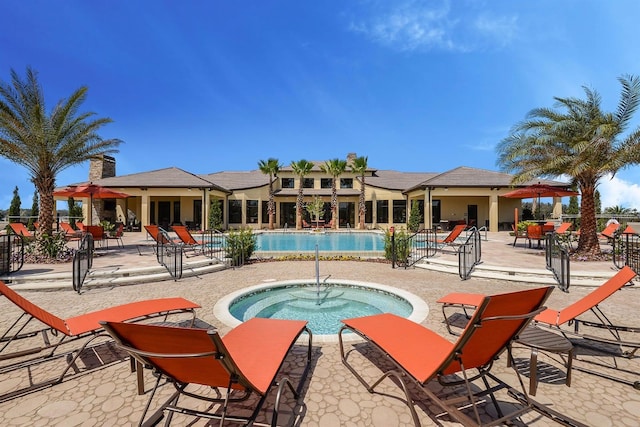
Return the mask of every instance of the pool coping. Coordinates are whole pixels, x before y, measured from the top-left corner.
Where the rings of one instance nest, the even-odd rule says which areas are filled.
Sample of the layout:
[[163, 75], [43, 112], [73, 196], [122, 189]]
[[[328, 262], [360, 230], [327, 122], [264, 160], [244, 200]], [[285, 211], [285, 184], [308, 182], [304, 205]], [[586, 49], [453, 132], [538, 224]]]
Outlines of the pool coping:
[[[237, 290], [219, 298], [213, 309], [214, 316], [230, 328], [234, 328], [243, 323], [229, 313], [229, 307], [233, 301], [242, 295], [271, 288], [287, 286], [306, 283], [309, 283], [309, 279], [289, 279], [291, 280], [276, 281], [268, 280], [263, 283]], [[409, 302], [413, 308], [412, 312], [408, 317], [408, 319], [417, 323], [421, 323], [425, 320], [429, 313], [429, 306], [423, 299], [408, 291], [391, 286], [372, 282], [358, 281], [343, 279], [328, 279], [321, 282], [329, 284], [342, 284], [352, 286], [367, 287], [390, 293], [398, 296]], [[313, 334], [313, 341], [323, 343], [338, 343], [338, 334]], [[360, 338], [355, 334], [347, 334], [342, 336], [345, 342], [355, 341]], [[306, 334], [299, 339], [306, 340]]]

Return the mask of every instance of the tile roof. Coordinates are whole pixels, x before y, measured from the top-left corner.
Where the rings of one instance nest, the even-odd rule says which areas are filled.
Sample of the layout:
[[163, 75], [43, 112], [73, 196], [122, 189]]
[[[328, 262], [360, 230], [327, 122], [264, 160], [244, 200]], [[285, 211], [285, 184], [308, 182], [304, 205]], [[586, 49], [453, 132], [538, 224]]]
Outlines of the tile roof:
[[406, 192], [419, 188], [432, 187], [499, 187], [504, 188], [521, 187], [540, 182], [545, 184], [564, 187], [569, 185], [562, 182], [542, 179], [538, 179], [519, 185], [515, 186], [511, 183], [513, 175], [505, 173], [462, 166], [444, 172], [437, 174], [412, 187], [405, 187]]
[[251, 171], [226, 171], [202, 175], [198, 175], [203, 179], [205, 179], [231, 191], [260, 187], [268, 185], [269, 177], [259, 170], [253, 170]]
[[227, 191], [218, 184], [217, 184], [176, 167], [170, 167], [162, 169], [126, 175], [104, 178], [92, 181], [95, 184], [107, 187], [148, 187], [195, 188], [210, 188]]

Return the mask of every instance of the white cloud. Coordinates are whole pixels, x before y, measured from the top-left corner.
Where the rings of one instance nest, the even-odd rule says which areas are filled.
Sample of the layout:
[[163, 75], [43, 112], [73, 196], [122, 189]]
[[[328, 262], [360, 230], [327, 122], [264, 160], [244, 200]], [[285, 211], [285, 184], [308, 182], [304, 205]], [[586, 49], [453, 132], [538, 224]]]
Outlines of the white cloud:
[[[367, 2], [370, 9], [363, 14], [367, 17], [362, 18], [360, 14], [351, 21], [349, 28], [353, 31], [364, 35], [376, 43], [402, 51], [431, 50], [456, 51], [463, 52], [488, 47], [502, 47], [509, 44], [517, 34], [517, 17], [493, 15], [485, 11], [474, 15], [472, 2], [452, 2], [447, 1], [426, 3], [416, 0], [407, 0], [394, 2]], [[460, 9], [454, 12], [451, 5]]]
[[613, 177], [609, 176], [600, 180], [598, 190], [600, 194], [601, 204], [603, 210], [608, 207], [619, 206], [626, 208], [634, 208], [640, 210], [640, 185], [625, 180], [617, 176]]

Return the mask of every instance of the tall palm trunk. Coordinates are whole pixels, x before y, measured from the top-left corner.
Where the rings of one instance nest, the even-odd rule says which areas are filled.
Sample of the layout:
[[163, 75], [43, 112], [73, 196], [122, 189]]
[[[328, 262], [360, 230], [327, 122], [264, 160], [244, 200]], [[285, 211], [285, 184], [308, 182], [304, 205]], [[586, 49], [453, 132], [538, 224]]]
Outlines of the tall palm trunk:
[[334, 176], [332, 183], [331, 209], [332, 218], [331, 219], [331, 229], [338, 230], [337, 223], [338, 204], [337, 191], [337, 184], [336, 186], [337, 177]]
[[272, 176], [273, 175], [269, 174], [269, 195], [268, 206], [269, 226], [269, 230], [274, 230], [274, 223], [275, 215], [274, 202], [273, 183]]
[[595, 214], [595, 185], [580, 185], [581, 201], [581, 212], [580, 235], [577, 250], [578, 253], [592, 254], [595, 255], [600, 253], [600, 247], [597, 235], [597, 226]]
[[361, 185], [359, 201], [359, 223], [358, 228], [362, 230], [365, 228], [365, 215], [366, 211], [365, 194], [365, 176], [363, 173], [361, 176]]
[[38, 221], [40, 225], [41, 234], [52, 235], [54, 218], [53, 219], [54, 206], [55, 202], [54, 201], [53, 192], [55, 188], [55, 180], [51, 173], [41, 173], [37, 178], [33, 180], [39, 195], [40, 203], [40, 207]]
[[299, 230], [303, 229], [302, 219], [302, 215], [304, 199], [302, 179], [301, 180], [296, 201], [296, 229]]

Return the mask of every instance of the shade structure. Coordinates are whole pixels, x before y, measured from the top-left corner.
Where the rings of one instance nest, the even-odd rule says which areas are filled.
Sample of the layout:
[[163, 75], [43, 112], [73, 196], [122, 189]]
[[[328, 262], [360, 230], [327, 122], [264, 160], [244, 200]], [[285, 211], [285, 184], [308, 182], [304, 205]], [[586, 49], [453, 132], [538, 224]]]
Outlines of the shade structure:
[[[540, 204], [540, 199], [543, 197], [555, 197], [576, 196], [580, 194], [575, 191], [565, 189], [561, 187], [557, 187], [545, 184], [538, 183], [511, 191], [502, 195], [502, 197], [520, 199], [538, 198], [538, 207]], [[539, 207], [536, 210], [536, 216], [538, 216]]]
[[90, 200], [89, 225], [92, 225], [93, 209], [93, 199], [121, 199], [131, 197], [128, 194], [112, 190], [106, 187], [91, 183], [87, 184], [73, 185], [53, 192], [53, 196], [73, 198], [86, 198]]
[[539, 183], [511, 191], [502, 195], [502, 197], [511, 198], [522, 199], [548, 197], [555, 197], [576, 196], [580, 194], [578, 192], [559, 187]]

